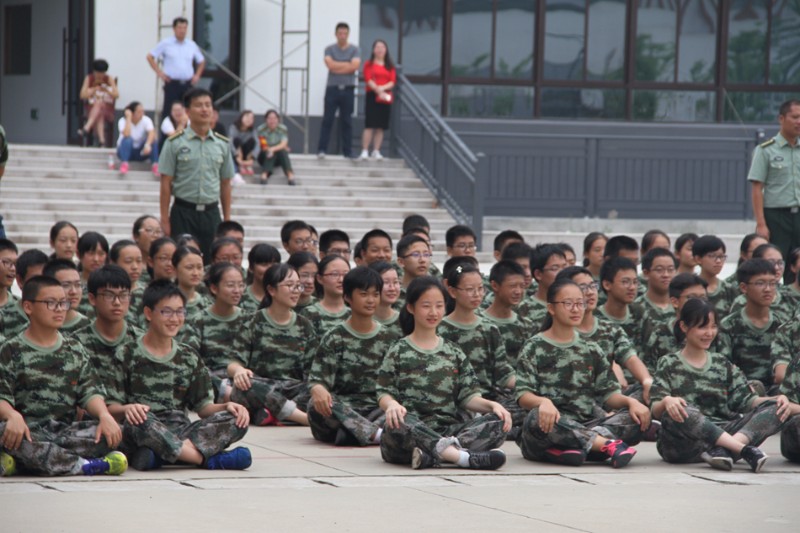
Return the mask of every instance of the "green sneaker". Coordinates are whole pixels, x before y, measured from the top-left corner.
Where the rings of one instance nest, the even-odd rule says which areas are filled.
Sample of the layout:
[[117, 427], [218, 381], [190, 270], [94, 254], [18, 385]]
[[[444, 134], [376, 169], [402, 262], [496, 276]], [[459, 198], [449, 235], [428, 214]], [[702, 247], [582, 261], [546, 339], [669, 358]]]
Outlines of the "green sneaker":
[[128, 463], [126, 456], [122, 453], [118, 451], [113, 451], [101, 458], [88, 459], [82, 468], [83, 475], [97, 475], [101, 474], [110, 475], [119, 475], [127, 471]]
[[16, 462], [14, 458], [8, 454], [4, 452], [0, 452], [0, 477], [8, 477], [13, 476], [16, 472]]

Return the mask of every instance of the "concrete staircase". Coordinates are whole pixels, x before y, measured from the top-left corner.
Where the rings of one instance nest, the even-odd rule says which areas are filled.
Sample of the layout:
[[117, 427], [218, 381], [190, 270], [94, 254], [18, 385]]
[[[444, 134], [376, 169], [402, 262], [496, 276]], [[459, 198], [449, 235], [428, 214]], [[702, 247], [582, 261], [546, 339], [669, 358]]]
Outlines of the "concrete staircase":
[[[445, 209], [434, 208], [434, 197], [402, 160], [369, 161], [355, 163], [333, 155], [320, 162], [311, 155], [292, 155], [298, 185], [290, 188], [280, 170], [270, 180], [269, 186], [260, 186], [255, 177], [247, 177], [248, 184], [234, 188], [232, 218], [246, 226], [246, 248], [258, 242], [268, 242], [280, 248], [280, 228], [287, 220], [299, 218], [313, 225], [321, 232], [331, 228], [344, 229], [350, 236], [353, 244], [368, 230], [380, 227], [397, 239], [405, 216], [415, 213], [425, 216], [431, 224], [436, 263], [445, 261], [444, 232], [455, 222]], [[31, 145], [12, 145], [5, 175], [0, 186], [0, 212], [3, 216], [7, 235], [23, 249], [37, 247], [49, 253], [49, 229], [56, 220], [70, 220], [81, 232], [92, 230], [102, 232], [111, 243], [119, 239], [131, 237], [132, 222], [140, 215], [146, 213], [158, 215], [159, 180], [149, 170], [149, 163], [132, 163], [130, 172], [125, 176], [107, 168], [110, 149]]]

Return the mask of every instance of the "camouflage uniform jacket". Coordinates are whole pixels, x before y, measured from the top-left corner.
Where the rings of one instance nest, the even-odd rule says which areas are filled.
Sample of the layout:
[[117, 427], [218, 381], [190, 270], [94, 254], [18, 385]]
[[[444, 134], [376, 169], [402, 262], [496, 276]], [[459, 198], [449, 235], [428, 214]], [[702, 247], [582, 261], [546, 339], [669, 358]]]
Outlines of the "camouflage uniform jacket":
[[720, 330], [717, 341], [717, 350], [742, 370], [748, 380], [759, 380], [768, 388], [773, 382], [773, 369], [770, 352], [772, 341], [780, 325], [771, 310], [768, 323], [762, 328], [757, 328], [747, 316], [744, 307], [720, 320]]

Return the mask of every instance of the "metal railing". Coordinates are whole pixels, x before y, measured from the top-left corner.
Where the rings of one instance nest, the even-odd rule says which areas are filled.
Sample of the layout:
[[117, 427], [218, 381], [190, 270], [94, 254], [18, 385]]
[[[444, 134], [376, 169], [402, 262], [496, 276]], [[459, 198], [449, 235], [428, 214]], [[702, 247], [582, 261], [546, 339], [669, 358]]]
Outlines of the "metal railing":
[[445, 122], [442, 118], [420, 94], [398, 66], [398, 81], [392, 113], [390, 132], [391, 149], [404, 160], [432, 192], [440, 205], [446, 208], [459, 223], [468, 225], [476, 232], [479, 250], [482, 242], [485, 190], [488, 172], [487, 160], [484, 154], [473, 152]]

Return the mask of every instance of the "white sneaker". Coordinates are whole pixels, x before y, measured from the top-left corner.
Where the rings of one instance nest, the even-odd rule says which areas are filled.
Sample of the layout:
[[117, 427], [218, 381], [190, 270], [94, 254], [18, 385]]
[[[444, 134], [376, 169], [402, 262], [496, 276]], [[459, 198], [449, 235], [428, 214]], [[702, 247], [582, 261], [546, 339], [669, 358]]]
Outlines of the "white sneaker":
[[363, 149], [358, 159], [363, 161], [368, 159], [369, 155], [368, 151]]
[[324, 152], [319, 152], [317, 155], [317, 159], [320, 160], [324, 160], [326, 156], [326, 153]]
[[232, 179], [232, 186], [234, 187], [246, 184], [246, 182], [242, 176], [238, 173], [236, 173]]
[[376, 150], [372, 152], [371, 157], [376, 160], [379, 161], [384, 159], [384, 158], [381, 153], [377, 150]]

